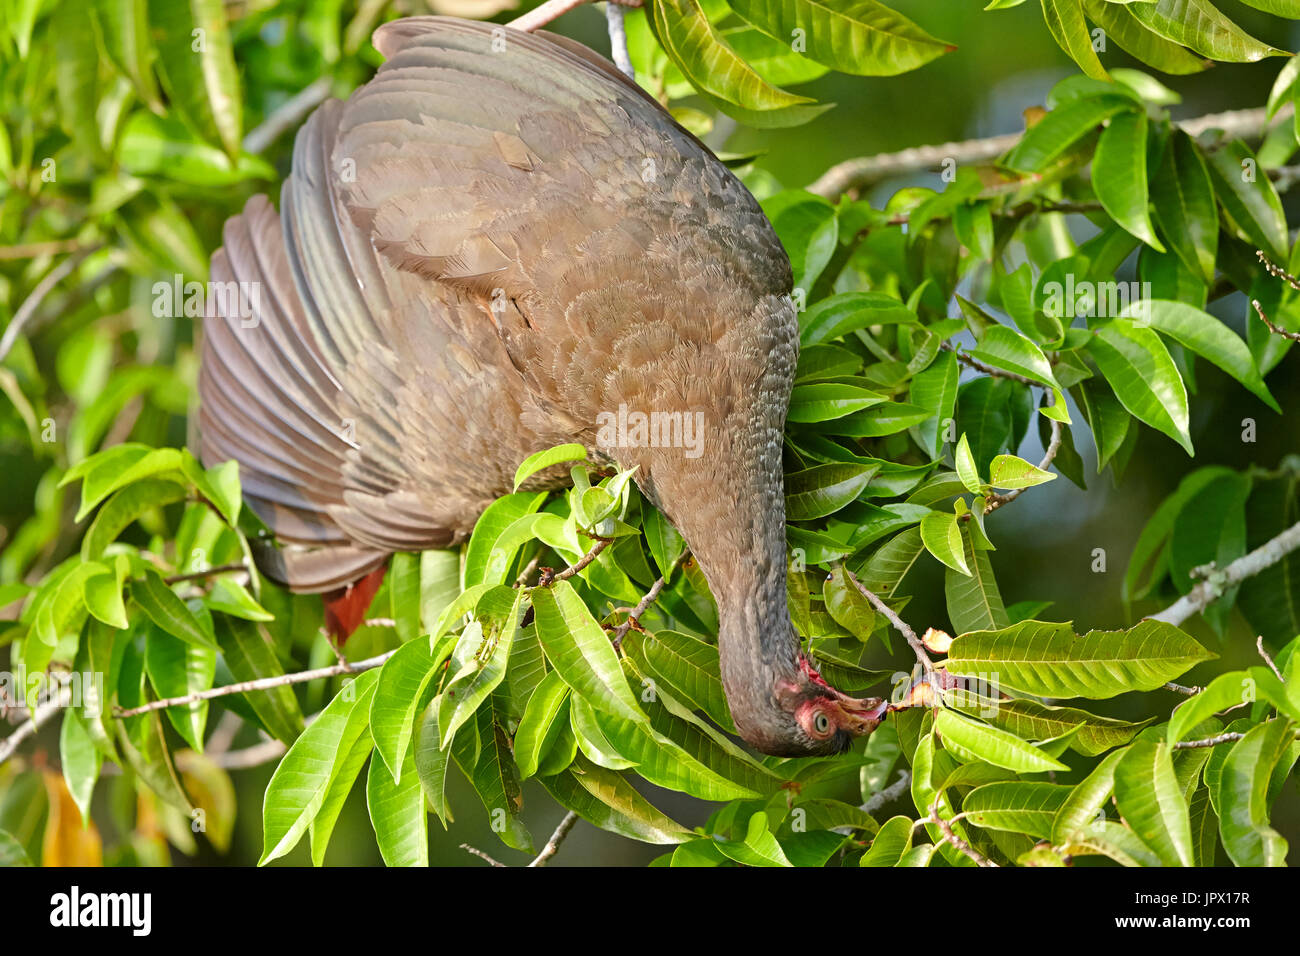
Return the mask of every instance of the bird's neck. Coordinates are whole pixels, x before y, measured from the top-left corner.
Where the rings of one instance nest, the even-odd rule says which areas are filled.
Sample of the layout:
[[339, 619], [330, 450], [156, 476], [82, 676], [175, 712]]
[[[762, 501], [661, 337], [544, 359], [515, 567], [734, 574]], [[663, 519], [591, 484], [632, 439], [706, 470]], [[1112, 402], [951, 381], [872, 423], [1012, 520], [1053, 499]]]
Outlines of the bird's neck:
[[778, 679], [794, 677], [798, 669], [799, 644], [787, 606], [787, 565], [780, 423], [750, 420], [742, 426], [722, 429], [711, 437], [724, 447], [694, 460], [661, 460], [650, 463], [654, 495], [687, 543], [700, 566], [718, 603], [722, 680], [738, 723], [746, 712], [760, 712], [771, 703], [761, 698], [771, 694]]

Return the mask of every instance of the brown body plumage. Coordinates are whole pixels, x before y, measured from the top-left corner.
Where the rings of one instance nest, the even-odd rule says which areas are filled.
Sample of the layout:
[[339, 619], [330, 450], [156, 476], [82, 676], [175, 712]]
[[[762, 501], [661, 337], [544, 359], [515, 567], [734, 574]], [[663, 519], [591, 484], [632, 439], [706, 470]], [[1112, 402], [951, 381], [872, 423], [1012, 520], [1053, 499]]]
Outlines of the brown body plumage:
[[[204, 461], [239, 459], [246, 499], [284, 546], [260, 558], [265, 573], [299, 591], [323, 591], [346, 585], [384, 564], [390, 552], [450, 546], [466, 537], [483, 508], [510, 488], [517, 463], [533, 451], [571, 440], [636, 471], [637, 484], [680, 530], [700, 562], [720, 605], [722, 676], [737, 726], [748, 741], [772, 753], [828, 752], [874, 727], [884, 712], [878, 701], [853, 701], [825, 686], [801, 657], [785, 603], [785, 544], [779, 448], [798, 348], [788, 259], [754, 199], [724, 166], [613, 66], [571, 41], [445, 18], [415, 18], [381, 27], [374, 42], [388, 62], [346, 102], [322, 105], [299, 134], [278, 217], [262, 196], [226, 225], [224, 248], [213, 257], [213, 280], [261, 283], [259, 307], [252, 318], [224, 314], [208, 319], [202, 357], [200, 433]], [[622, 447], [599, 425], [620, 410], [684, 414], [704, 423], [698, 447]]]

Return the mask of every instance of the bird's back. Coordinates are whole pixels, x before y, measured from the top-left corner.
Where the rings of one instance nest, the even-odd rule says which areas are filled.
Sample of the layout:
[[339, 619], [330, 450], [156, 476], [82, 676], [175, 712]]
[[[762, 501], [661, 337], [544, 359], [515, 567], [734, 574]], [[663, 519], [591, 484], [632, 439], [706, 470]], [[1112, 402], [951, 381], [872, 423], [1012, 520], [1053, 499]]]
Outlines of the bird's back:
[[[705, 407], [714, 428], [732, 432], [789, 389], [795, 347], [788, 260], [754, 200], [729, 171], [646, 95], [594, 54], [565, 40], [448, 18], [414, 18], [383, 26], [374, 40], [388, 62], [346, 102], [325, 103], [299, 133], [278, 216], [263, 196], [226, 224], [225, 245], [213, 258], [213, 280], [257, 284], [252, 315], [225, 308], [206, 320], [200, 380], [200, 436], [204, 462], [238, 458], [247, 502], [289, 548], [267, 567], [268, 573], [300, 591], [335, 588], [378, 566], [390, 551], [445, 546], [463, 538], [487, 503], [511, 487], [515, 467], [531, 451], [573, 440], [653, 474], [657, 461], [649, 450], [622, 455], [597, 436], [599, 415], [623, 408]], [[726, 461], [695, 465], [701, 483]]]

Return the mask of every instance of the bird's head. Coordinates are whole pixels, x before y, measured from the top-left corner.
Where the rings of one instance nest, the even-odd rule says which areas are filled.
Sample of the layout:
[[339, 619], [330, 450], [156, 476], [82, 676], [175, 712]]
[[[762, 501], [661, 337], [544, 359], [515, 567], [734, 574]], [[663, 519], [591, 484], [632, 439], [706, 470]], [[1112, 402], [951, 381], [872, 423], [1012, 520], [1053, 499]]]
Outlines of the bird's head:
[[829, 756], [845, 752], [856, 737], [871, 733], [885, 718], [889, 703], [878, 698], [857, 698], [844, 694], [828, 684], [808, 659], [800, 652], [794, 672], [777, 673], [771, 683], [771, 693], [749, 696], [740, 705], [741, 695], [732, 695], [732, 714], [741, 736], [749, 743], [764, 753], [785, 757]]

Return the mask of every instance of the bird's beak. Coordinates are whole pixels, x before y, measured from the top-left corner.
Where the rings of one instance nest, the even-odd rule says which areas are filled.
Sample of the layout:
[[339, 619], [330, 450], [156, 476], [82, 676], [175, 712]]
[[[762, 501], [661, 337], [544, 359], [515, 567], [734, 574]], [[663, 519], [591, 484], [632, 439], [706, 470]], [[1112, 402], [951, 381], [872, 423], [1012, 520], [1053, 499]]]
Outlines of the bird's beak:
[[878, 698], [857, 699], [839, 693], [836, 703], [843, 718], [838, 722], [840, 728], [855, 736], [870, 734], [884, 719], [888, 708], [888, 703]]

